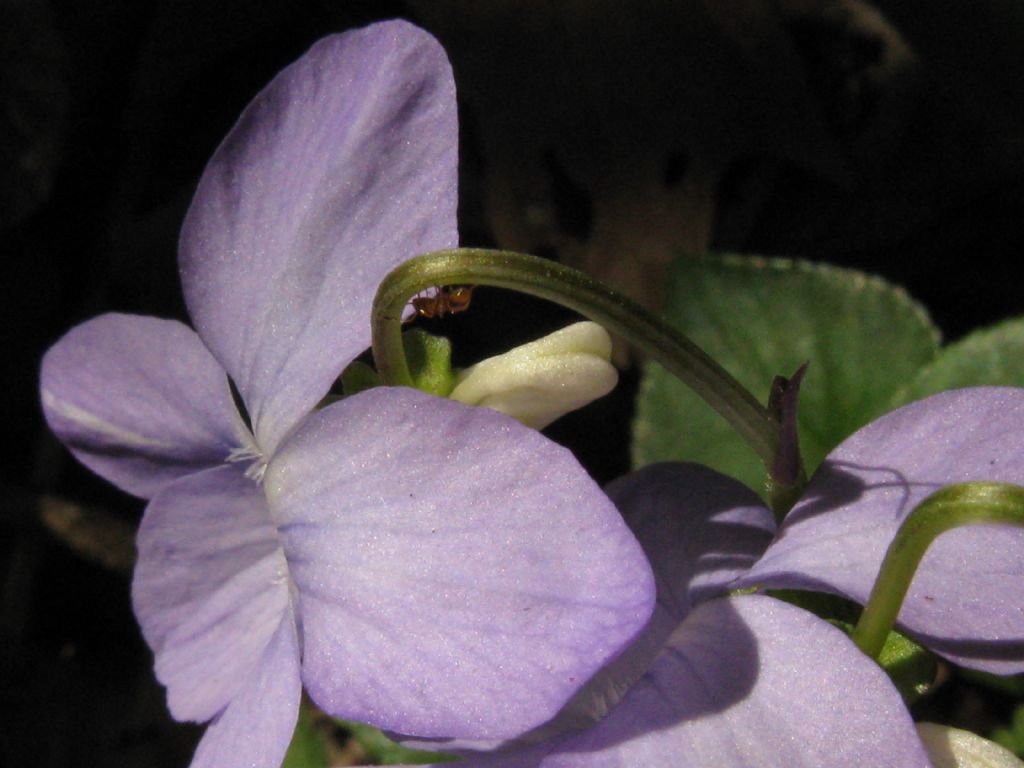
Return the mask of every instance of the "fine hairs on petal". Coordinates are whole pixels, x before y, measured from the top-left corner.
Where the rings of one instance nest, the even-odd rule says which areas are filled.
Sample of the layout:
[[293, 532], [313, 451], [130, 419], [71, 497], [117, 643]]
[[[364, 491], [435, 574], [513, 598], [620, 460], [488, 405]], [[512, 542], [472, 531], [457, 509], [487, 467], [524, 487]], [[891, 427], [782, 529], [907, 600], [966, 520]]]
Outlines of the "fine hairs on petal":
[[228, 463], [249, 463], [244, 472], [244, 476], [258, 484], [262, 482], [267, 466], [267, 461], [260, 450], [254, 445], [247, 445], [247, 446], [235, 448], [229, 453], [225, 460]]

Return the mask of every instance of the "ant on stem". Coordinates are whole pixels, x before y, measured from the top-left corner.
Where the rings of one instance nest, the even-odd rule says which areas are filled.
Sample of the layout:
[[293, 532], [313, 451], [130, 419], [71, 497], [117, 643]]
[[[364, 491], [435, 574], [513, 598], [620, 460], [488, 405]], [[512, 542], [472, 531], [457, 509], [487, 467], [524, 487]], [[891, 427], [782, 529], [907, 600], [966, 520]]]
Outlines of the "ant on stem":
[[416, 316], [427, 318], [441, 318], [448, 314], [456, 314], [464, 311], [469, 308], [474, 286], [467, 285], [439, 286], [433, 296], [419, 297], [414, 297], [411, 302], [416, 312]]

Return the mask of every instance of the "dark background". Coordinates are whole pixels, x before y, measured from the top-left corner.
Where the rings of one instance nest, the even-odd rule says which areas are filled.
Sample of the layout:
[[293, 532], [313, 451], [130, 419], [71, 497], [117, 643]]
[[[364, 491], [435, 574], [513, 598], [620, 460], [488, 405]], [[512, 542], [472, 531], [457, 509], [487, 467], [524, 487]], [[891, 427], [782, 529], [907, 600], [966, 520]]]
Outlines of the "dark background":
[[[80, 468], [43, 427], [37, 400], [37, 370], [43, 351], [76, 322], [109, 310], [185, 318], [175, 264], [176, 234], [202, 167], [246, 103], [279, 70], [325, 34], [393, 16], [410, 17], [442, 39], [454, 63], [462, 113], [461, 219], [463, 243], [527, 250], [581, 266], [657, 308], [665, 266], [677, 255], [709, 249], [804, 257], [869, 270], [903, 285], [927, 306], [949, 340], [1023, 310], [1019, 283], [1012, 280], [1024, 239], [1024, 7], [1015, 0], [869, 2], [724, 0], [516, 2], [398, 1], [0, 0], [0, 347], [5, 357], [0, 480], [0, 766], [185, 766], [199, 729], [170, 723], [128, 600], [132, 531], [143, 507]], [[457, 362], [466, 363], [557, 328], [569, 315], [532, 300], [480, 288], [469, 313], [430, 327], [455, 337]], [[628, 423], [637, 374], [631, 366], [615, 395], [561, 421], [547, 433], [572, 447], [602, 482], [628, 469]], [[922, 710], [984, 731], [1006, 719], [1013, 699], [954, 678]]]

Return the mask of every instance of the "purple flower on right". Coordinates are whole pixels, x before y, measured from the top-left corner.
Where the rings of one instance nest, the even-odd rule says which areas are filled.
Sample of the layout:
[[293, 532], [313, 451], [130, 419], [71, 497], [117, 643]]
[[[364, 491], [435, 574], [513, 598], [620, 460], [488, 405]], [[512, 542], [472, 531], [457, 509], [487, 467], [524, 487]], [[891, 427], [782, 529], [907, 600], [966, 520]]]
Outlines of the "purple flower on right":
[[[943, 485], [974, 480], [1024, 484], [1024, 389], [985, 387], [945, 392], [891, 412], [851, 436], [825, 459], [802, 498], [777, 531], [769, 511], [747, 487], [712, 470], [693, 464], [654, 464], [613, 482], [607, 490], [640, 540], [653, 565], [658, 583], [658, 608], [640, 639], [622, 656], [599, 673], [551, 722], [518, 740], [501, 744], [448, 743], [445, 748], [468, 755], [467, 768], [629, 768], [873, 766], [925, 767], [931, 763], [902, 700], [883, 671], [835, 627], [801, 609], [765, 595], [734, 593], [752, 587], [804, 589], [833, 593], [864, 603], [886, 550], [901, 522], [920, 501]], [[1004, 674], [1024, 672], [1024, 529], [988, 524], [957, 529], [940, 536], [922, 561], [899, 617], [898, 628], [922, 644], [963, 666]]]

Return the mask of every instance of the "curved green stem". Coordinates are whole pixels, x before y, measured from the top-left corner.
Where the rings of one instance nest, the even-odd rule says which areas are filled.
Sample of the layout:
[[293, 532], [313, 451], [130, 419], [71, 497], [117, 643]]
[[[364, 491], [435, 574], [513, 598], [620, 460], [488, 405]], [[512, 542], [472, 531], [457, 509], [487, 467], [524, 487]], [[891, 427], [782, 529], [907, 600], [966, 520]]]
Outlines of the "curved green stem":
[[779, 437], [778, 425], [754, 396], [684, 335], [641, 306], [578, 271], [550, 261], [519, 253], [473, 249], [460, 249], [427, 254], [412, 259], [388, 275], [378, 289], [373, 308], [373, 355], [383, 384], [412, 386], [402, 344], [401, 315], [412, 296], [433, 286], [460, 284], [486, 285], [511, 289], [556, 302], [585, 316], [632, 343], [689, 386], [729, 422], [770, 468], [776, 456]]
[[956, 527], [978, 524], [1007, 524], [1024, 526], [1024, 488], [1011, 484], [988, 482], [972, 482], [947, 486], [929, 496], [916, 507], [903, 523], [889, 547], [864, 610], [851, 636], [860, 649], [870, 657], [877, 658], [895, 622], [913, 577], [928, 547], [939, 535]]

